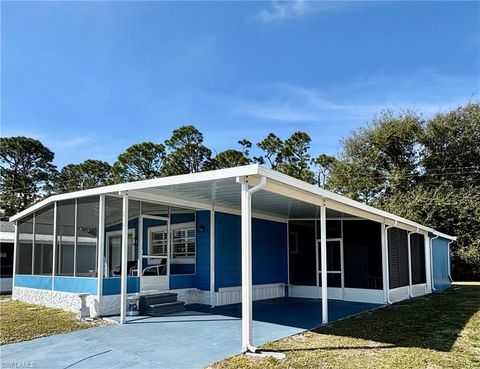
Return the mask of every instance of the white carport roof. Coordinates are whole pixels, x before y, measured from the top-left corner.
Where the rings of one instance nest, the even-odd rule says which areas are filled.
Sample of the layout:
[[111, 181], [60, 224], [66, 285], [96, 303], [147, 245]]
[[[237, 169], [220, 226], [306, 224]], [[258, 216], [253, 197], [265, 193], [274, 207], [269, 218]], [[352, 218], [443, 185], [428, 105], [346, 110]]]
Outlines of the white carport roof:
[[11, 217], [9, 221], [16, 221], [41, 208], [56, 201], [103, 194], [117, 195], [127, 190], [131, 199], [157, 202], [169, 205], [185, 207], [198, 210], [209, 210], [213, 207], [218, 211], [240, 213], [240, 188], [239, 179], [246, 179], [251, 186], [259, 184], [262, 177], [266, 177], [266, 187], [252, 197], [252, 214], [276, 219], [313, 218], [318, 217], [318, 206], [325, 205], [329, 210], [328, 216], [334, 216], [341, 213], [385, 223], [412, 231], [427, 232], [452, 240], [456, 238], [437, 231], [429, 227], [361, 203], [267, 168], [255, 164], [246, 166], [146, 180], [102, 187], [52, 196]]

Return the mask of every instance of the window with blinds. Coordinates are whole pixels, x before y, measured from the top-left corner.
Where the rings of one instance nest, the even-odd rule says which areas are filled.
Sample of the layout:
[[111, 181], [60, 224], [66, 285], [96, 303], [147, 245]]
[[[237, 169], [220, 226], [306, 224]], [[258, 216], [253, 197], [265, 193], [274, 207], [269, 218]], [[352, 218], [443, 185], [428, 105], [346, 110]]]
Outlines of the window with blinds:
[[172, 235], [172, 244], [173, 258], [177, 257], [186, 256], [190, 256], [194, 257], [196, 253], [196, 232], [195, 228], [190, 228], [188, 229], [179, 229], [173, 230]]
[[168, 245], [167, 238], [167, 231], [165, 230], [166, 231], [161, 231], [151, 232], [150, 247], [150, 255], [155, 256], [167, 256], [167, 249]]

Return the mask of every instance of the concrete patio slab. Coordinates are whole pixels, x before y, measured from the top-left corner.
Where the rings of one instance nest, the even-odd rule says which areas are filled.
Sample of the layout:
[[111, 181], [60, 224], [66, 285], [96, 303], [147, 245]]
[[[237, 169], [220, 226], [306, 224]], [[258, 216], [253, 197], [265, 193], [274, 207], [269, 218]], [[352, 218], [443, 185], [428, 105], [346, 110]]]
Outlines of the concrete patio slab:
[[[59, 368], [153, 368], [176, 369], [202, 368], [214, 362], [239, 353], [241, 345], [241, 304], [212, 308], [200, 305], [189, 305], [185, 311], [160, 317], [130, 317], [125, 325], [112, 325], [47, 337], [1, 347], [1, 357], [2, 367], [11, 363], [29, 363], [38, 368], [54, 369]], [[316, 327], [321, 324], [321, 300], [290, 298], [282, 298], [254, 302], [253, 343], [259, 345]], [[330, 317], [331, 321], [374, 308], [380, 305], [330, 300], [329, 305]]]

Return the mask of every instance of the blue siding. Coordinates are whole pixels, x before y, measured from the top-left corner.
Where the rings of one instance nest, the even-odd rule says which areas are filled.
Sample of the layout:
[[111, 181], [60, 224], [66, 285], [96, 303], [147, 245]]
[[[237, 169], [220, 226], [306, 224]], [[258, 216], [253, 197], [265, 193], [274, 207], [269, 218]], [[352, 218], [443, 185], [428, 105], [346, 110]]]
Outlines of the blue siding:
[[[283, 223], [257, 219], [252, 219], [252, 250], [253, 284], [282, 283], [287, 283], [287, 225]], [[241, 285], [241, 217], [239, 216], [222, 213], [216, 213], [216, 252], [215, 256], [216, 262], [216, 289], [226, 287], [233, 287]]]
[[443, 290], [451, 286], [451, 282], [448, 276], [448, 262], [449, 258], [448, 249], [448, 240], [442, 238], [438, 238], [433, 240], [432, 254], [433, 258], [433, 274], [434, 288], [438, 290]]
[[194, 275], [172, 275], [170, 276], [169, 287], [171, 289], [193, 288], [196, 288], [196, 276]]
[[38, 289], [43, 289], [52, 290], [52, 276], [25, 275], [20, 275], [16, 274], [15, 277], [15, 287], [24, 287]]
[[55, 277], [54, 283], [55, 291], [71, 292], [78, 293], [88, 293], [93, 295], [97, 294], [97, 284], [98, 278], [73, 277]]
[[[197, 231], [196, 248], [196, 272], [197, 276], [196, 283], [196, 287], [201, 290], [210, 290], [210, 211], [198, 211], [196, 218]], [[198, 232], [199, 226], [203, 226], [206, 229], [202, 232]]]
[[239, 216], [217, 212], [215, 218], [215, 290], [218, 291], [218, 288], [241, 286], [241, 219]]
[[[103, 278], [103, 295], [111, 295], [120, 294], [121, 284], [121, 278]], [[128, 277], [127, 282], [127, 293], [135, 293], [140, 291], [140, 277]]]
[[284, 283], [288, 283], [287, 237], [287, 223], [275, 222], [257, 219], [254, 219], [252, 223], [252, 254], [253, 284]]

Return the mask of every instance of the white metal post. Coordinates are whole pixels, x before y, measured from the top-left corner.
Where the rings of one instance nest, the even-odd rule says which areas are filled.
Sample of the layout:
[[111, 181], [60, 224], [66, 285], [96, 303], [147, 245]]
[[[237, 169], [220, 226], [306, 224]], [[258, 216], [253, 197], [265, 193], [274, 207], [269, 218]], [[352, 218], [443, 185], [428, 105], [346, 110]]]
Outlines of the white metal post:
[[251, 271], [251, 204], [248, 192], [249, 187], [247, 183], [241, 183], [241, 242], [242, 246], [241, 250], [242, 256], [242, 333], [242, 352], [248, 352], [251, 345], [251, 324], [252, 320]]
[[407, 248], [408, 258], [409, 278], [409, 297], [412, 298], [413, 298], [412, 284], [412, 269], [411, 250], [411, 234], [416, 233], [414, 232], [408, 232], [407, 235]]
[[139, 215], [138, 226], [137, 245], [138, 249], [137, 260], [137, 276], [141, 278], [143, 269], [143, 236], [144, 230], [143, 221], [144, 219], [142, 213], [142, 202], [139, 202]]
[[14, 292], [15, 282], [17, 266], [17, 258], [19, 239], [18, 225], [18, 221], [14, 221], [14, 241], [13, 260], [12, 287], [12, 295]]
[[325, 206], [320, 206], [320, 228], [321, 250], [321, 269], [322, 291], [322, 323], [324, 324], [328, 323], [328, 296], [327, 273], [327, 254], [326, 231], [326, 210]]
[[430, 274], [431, 282], [431, 289], [432, 291], [436, 291], [435, 287], [434, 272], [433, 263], [434, 265], [433, 250], [433, 240], [434, 240], [440, 237], [437, 235], [433, 236], [435, 237], [430, 238], [429, 253], [430, 251], [430, 270], [431, 276]]
[[75, 199], [74, 210], [74, 243], [73, 272], [73, 276], [76, 277], [77, 275], [77, 232], [78, 212], [78, 199], [79, 198]]
[[212, 307], [216, 306], [215, 285], [215, 209], [212, 205], [210, 212], [210, 302]]
[[54, 202], [54, 213], [53, 234], [53, 242], [52, 263], [52, 290], [55, 290], [55, 286], [56, 266], [57, 242], [57, 226], [58, 202]]
[[98, 224], [97, 247], [97, 283], [97, 294], [99, 301], [103, 293], [103, 287], [104, 267], [105, 229], [105, 195], [99, 195], [99, 215]]
[[381, 242], [382, 248], [381, 246], [382, 254], [382, 264], [383, 268], [382, 269], [384, 297], [384, 301], [388, 303], [388, 293], [389, 285], [388, 280], [389, 276], [388, 265], [388, 253], [386, 239], [386, 227], [385, 223], [381, 223]]
[[31, 274], [34, 275], [35, 273], [35, 249], [36, 239], [35, 241], [36, 235], [36, 213], [33, 213], [32, 220], [32, 253], [31, 270]]
[[126, 316], [127, 294], [127, 273], [128, 251], [128, 224], [129, 202], [129, 198], [128, 193], [126, 190], [123, 194], [122, 219], [122, 237], [121, 268], [121, 300], [120, 323], [122, 324], [126, 323]]
[[428, 233], [424, 234], [424, 245], [425, 261], [426, 281], [426, 293], [431, 293], [432, 291], [431, 280], [430, 276], [431, 274], [430, 257], [429, 242], [429, 238]]

